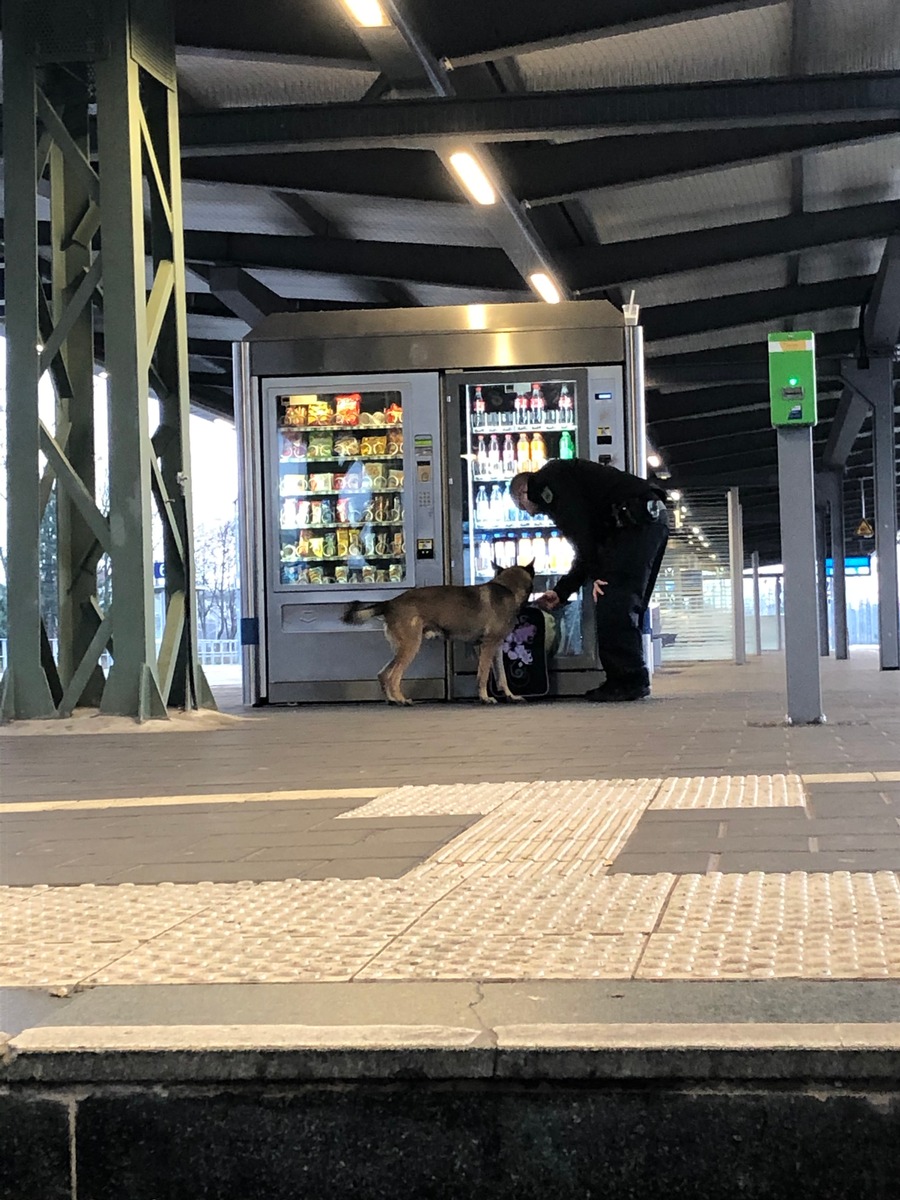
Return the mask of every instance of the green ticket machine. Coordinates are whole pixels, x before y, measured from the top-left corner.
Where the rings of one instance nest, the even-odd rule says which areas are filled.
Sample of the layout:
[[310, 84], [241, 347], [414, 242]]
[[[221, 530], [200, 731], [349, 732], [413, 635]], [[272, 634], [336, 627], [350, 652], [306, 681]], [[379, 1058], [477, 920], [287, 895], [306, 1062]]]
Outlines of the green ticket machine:
[[814, 332], [786, 332], [768, 334], [768, 352], [771, 417], [772, 425], [776, 427], [816, 425], [817, 417]]

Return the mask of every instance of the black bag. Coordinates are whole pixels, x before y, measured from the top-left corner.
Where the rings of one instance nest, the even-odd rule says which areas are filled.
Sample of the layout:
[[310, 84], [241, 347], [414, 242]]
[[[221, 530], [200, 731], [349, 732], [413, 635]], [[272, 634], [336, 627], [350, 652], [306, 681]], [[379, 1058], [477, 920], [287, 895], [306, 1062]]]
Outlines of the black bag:
[[[549, 660], [555, 650], [557, 641], [557, 622], [551, 614], [533, 605], [526, 605], [520, 610], [513, 628], [502, 646], [502, 657], [507, 683], [511, 692], [518, 696], [538, 698], [548, 695], [550, 690], [550, 671]], [[503, 694], [496, 687], [492, 674], [489, 681], [489, 693], [500, 700]]]

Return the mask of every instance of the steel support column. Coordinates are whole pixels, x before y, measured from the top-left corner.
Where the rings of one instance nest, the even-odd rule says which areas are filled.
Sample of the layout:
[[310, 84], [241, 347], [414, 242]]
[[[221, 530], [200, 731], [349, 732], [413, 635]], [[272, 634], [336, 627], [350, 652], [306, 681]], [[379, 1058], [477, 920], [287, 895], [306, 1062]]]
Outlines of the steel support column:
[[875, 546], [878, 562], [879, 629], [880, 666], [882, 670], [900, 670], [900, 612], [898, 608], [897, 534], [896, 493], [897, 486], [893, 388], [893, 359], [885, 354], [870, 358], [869, 367], [844, 366], [843, 373], [849, 385], [872, 406], [874, 456]]
[[742, 515], [738, 488], [730, 488], [727, 494], [727, 500], [729, 551], [732, 593], [734, 658], [735, 665], [742, 665], [746, 663], [746, 635], [743, 590], [743, 565], [744, 561]]
[[[137, 717], [166, 716], [167, 705], [187, 707], [214, 703], [196, 659], [188, 458], [188, 379], [174, 47], [171, 0], [115, 0], [85, 13], [62, 0], [35, 0], [28, 6], [14, 5], [4, 25], [5, 224], [10, 432], [10, 666], [3, 688], [3, 715], [16, 718], [69, 714], [77, 704], [98, 704], [104, 712]], [[93, 321], [101, 306], [109, 401], [109, 513], [96, 504], [93, 417]], [[58, 510], [59, 664], [54, 662], [41, 616], [38, 550], [41, 516], [52, 494]], [[153, 587], [152, 506], [154, 498], [162, 527], [167, 579], [166, 627], [157, 663]], [[49, 183], [51, 229], [46, 288], [40, 270], [36, 192]], [[58, 397], [53, 429], [40, 422], [37, 383], [49, 371]], [[103, 554], [109, 557], [112, 591], [102, 607], [97, 594], [97, 566]], [[150, 386], [160, 398], [162, 419], [152, 440], [149, 425]], [[96, 105], [97, 151], [88, 146], [89, 112]], [[107, 647], [114, 653], [110, 676], [105, 681], [98, 660]], [[150, 241], [145, 243], [144, 184], [150, 195]], [[38, 451], [48, 460], [43, 478], [38, 480]], [[148, 256], [153, 280], [147, 292]]]
[[811, 724], [823, 721], [819, 655], [815, 533], [815, 513], [812, 462], [812, 430], [810, 426], [795, 428], [778, 427], [779, 500], [784, 581], [785, 645], [788, 722], [800, 724]]
[[815, 509], [815, 529], [816, 563], [819, 645], [820, 656], [829, 657], [829, 643], [826, 559], [827, 555], [826, 530], [825, 518], [826, 514], [824, 506], [817, 505]]
[[844, 525], [843, 478], [843, 469], [830, 469], [817, 474], [816, 481], [828, 508], [830, 533], [830, 549], [833, 566], [832, 581], [832, 616], [834, 632], [835, 658], [842, 660], [848, 659], [848, 630], [847, 621]]

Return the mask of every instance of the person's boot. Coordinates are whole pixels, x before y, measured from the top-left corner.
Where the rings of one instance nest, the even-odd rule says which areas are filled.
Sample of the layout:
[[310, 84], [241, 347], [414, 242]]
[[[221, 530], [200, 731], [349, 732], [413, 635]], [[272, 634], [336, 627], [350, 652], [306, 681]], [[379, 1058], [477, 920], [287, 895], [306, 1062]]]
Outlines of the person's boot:
[[593, 702], [610, 703], [626, 702], [644, 699], [650, 696], [650, 682], [648, 673], [645, 669], [633, 675], [606, 680], [602, 685], [585, 693], [584, 698]]

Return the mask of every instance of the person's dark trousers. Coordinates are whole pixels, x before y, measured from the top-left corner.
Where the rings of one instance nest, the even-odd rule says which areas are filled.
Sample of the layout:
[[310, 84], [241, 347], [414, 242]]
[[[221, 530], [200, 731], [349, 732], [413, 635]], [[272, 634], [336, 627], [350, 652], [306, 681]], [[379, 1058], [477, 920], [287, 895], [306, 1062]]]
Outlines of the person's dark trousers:
[[644, 524], [618, 529], [603, 553], [602, 560], [606, 565], [607, 584], [596, 606], [596, 623], [598, 655], [606, 676], [605, 690], [628, 691], [649, 687], [649, 676], [644, 662], [642, 628], [668, 540], [668, 516], [664, 511], [658, 518]]

